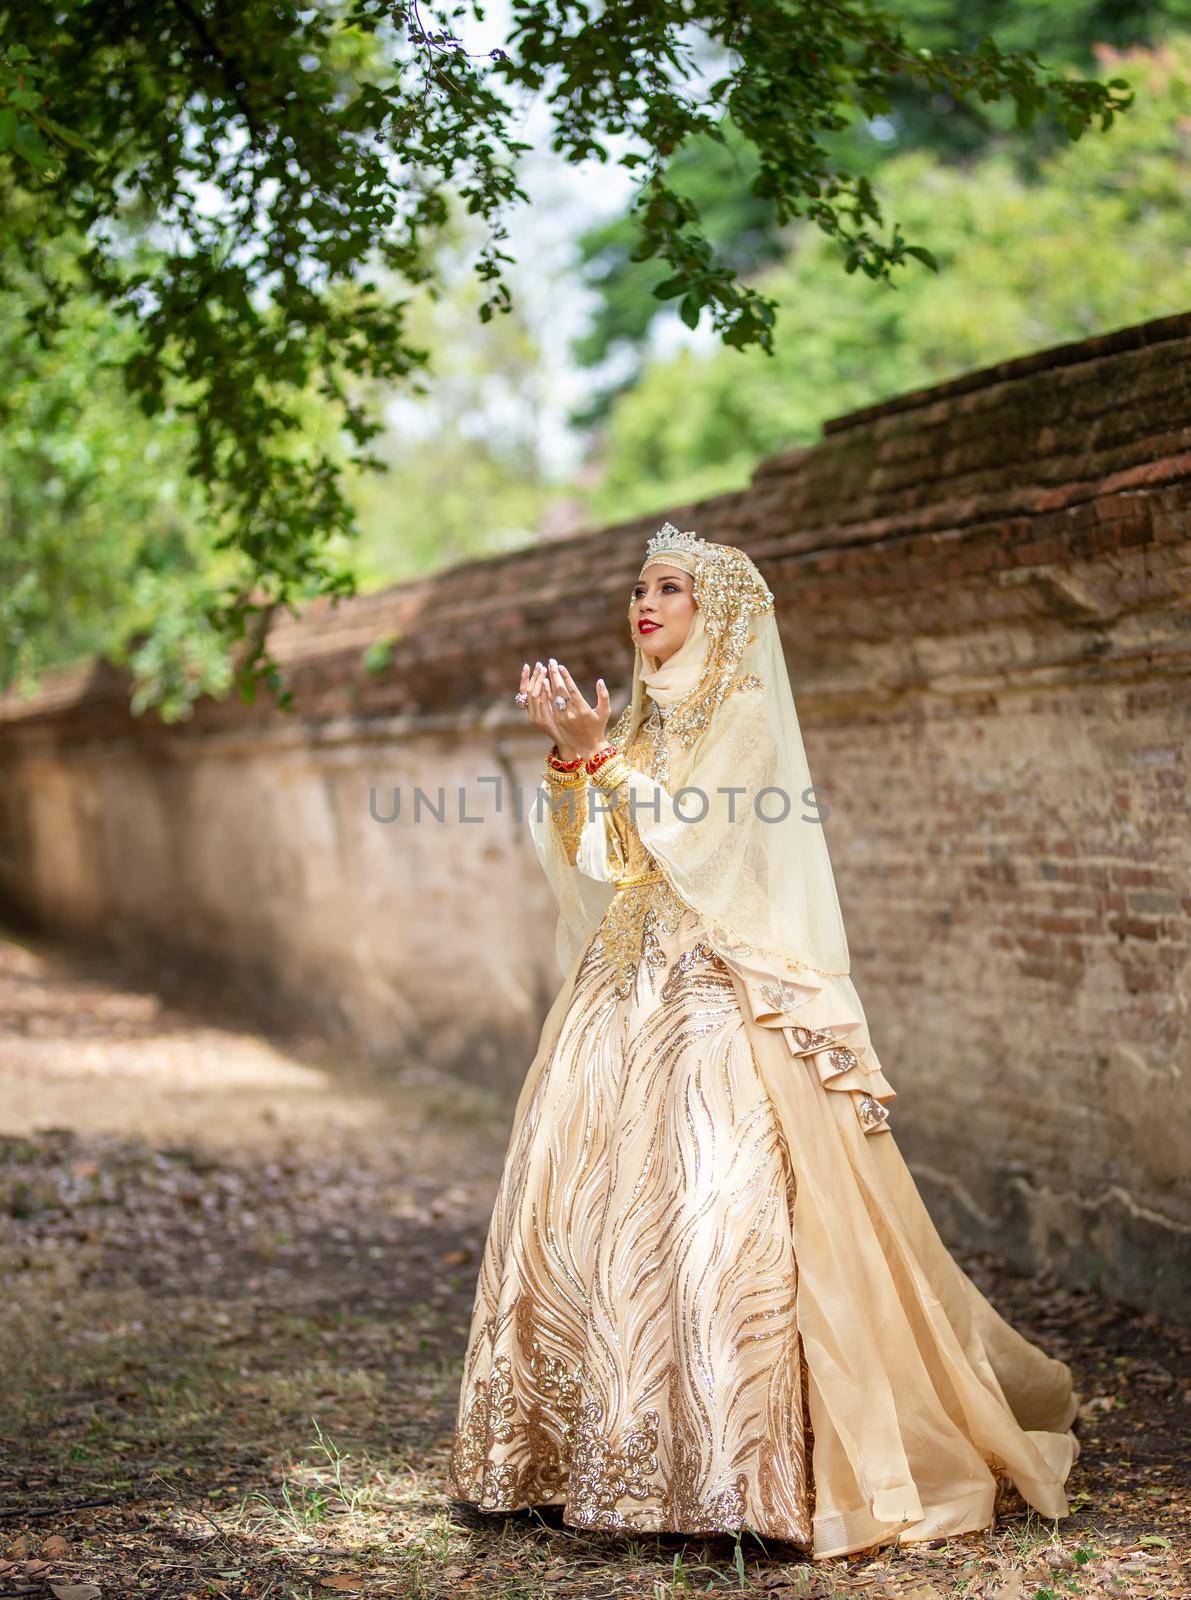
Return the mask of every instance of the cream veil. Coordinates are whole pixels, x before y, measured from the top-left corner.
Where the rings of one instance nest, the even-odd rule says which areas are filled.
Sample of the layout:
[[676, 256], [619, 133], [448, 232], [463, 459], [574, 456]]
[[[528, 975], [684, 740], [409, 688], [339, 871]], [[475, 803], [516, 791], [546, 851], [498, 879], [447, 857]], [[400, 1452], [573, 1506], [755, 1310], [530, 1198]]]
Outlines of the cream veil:
[[[645, 565], [664, 562], [691, 573], [697, 609], [687, 639], [673, 657], [659, 667], [636, 643], [631, 697], [608, 737], [622, 752], [655, 701], [663, 720], [662, 782], [635, 770], [629, 776], [631, 813], [642, 841], [682, 899], [700, 913], [716, 951], [732, 961], [754, 960], [771, 971], [844, 976], [850, 971], [847, 940], [769, 589], [747, 553], [665, 525], [648, 543]], [[597, 810], [585, 828], [576, 869], [566, 861], [547, 818], [531, 818], [538, 848], [560, 903], [559, 960], [564, 969], [593, 933], [609, 899], [602, 816]]]

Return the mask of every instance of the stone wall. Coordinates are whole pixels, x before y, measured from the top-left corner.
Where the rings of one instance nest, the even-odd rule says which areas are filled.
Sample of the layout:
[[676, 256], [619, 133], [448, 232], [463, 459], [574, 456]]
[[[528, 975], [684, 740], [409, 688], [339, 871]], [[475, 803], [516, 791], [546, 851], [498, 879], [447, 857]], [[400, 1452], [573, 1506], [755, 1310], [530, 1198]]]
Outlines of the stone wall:
[[[665, 518], [750, 550], [774, 589], [812, 770], [832, 809], [827, 828], [861, 991], [878, 1051], [897, 1090], [895, 1128], [944, 1233], [1169, 1314], [1187, 1310], [1191, 1232], [1187, 1077], [1191, 1062], [1191, 835], [1187, 811], [1191, 688], [1191, 315], [1035, 355], [832, 422], [818, 446], [764, 462], [745, 491], [487, 561], [334, 607], [319, 605], [274, 631], [298, 712], [212, 702], [179, 729], [131, 718], [119, 675], [97, 668], [57, 677], [34, 700], [0, 705], [0, 898], [7, 913], [79, 936], [134, 942], [253, 975], [264, 992], [347, 1026], [379, 1054], [410, 1055], [516, 1089], [559, 976], [553, 953], [554, 906], [523, 824], [492, 808], [496, 775], [532, 791], [543, 750], [510, 703], [522, 660], [558, 653], [580, 680], [625, 685], [632, 656], [623, 615], [645, 537]], [[444, 822], [410, 817], [415, 785], [433, 798], [442, 784], [448, 807]], [[370, 816], [370, 789], [383, 816], [399, 787], [403, 816], [387, 825]]]

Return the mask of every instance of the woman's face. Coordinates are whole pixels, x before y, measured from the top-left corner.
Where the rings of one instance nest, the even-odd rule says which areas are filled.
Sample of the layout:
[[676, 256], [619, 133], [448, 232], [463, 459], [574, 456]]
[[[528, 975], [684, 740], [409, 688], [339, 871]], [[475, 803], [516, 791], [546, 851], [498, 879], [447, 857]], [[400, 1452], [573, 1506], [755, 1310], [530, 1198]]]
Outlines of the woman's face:
[[669, 659], [685, 641], [696, 609], [692, 575], [679, 568], [656, 562], [645, 568], [633, 589], [629, 615], [634, 641], [660, 664]]

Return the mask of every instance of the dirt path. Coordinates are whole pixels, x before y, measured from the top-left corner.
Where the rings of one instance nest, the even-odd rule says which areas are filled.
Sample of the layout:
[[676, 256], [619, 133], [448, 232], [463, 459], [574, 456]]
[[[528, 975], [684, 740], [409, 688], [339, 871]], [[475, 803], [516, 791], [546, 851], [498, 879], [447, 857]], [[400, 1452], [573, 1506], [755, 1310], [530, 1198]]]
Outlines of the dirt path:
[[412, 1069], [380, 1075], [315, 1037], [260, 1031], [230, 1002], [176, 971], [155, 971], [152, 991], [118, 966], [0, 939], [0, 1596], [157, 1597], [476, 1596], [666, 1597], [719, 1590], [805, 1597], [898, 1595], [923, 1600], [1046, 1600], [1083, 1596], [1170, 1597], [1190, 1594], [1189, 1503], [1178, 1453], [1187, 1430], [1186, 1339], [1122, 1308], [1014, 1277], [985, 1259], [964, 1264], [1021, 1329], [1076, 1365], [1086, 1402], [1072, 1490], [1077, 1513], [1056, 1527], [1020, 1512], [990, 1534], [848, 1562], [816, 1563], [745, 1540], [624, 1539], [569, 1530], [555, 1514], [481, 1518], [446, 1498], [444, 1469], [477, 1263], [507, 1133], [510, 1101]]

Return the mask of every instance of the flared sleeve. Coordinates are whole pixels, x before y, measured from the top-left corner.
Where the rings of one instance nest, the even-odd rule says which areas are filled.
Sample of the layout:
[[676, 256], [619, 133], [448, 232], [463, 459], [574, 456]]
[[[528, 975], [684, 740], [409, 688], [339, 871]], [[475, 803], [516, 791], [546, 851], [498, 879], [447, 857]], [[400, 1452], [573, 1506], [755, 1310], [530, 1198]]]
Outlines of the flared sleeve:
[[613, 895], [614, 863], [609, 863], [607, 827], [603, 813], [591, 804], [586, 783], [563, 789], [545, 771], [529, 804], [527, 821], [538, 857], [560, 907], [556, 930], [556, 951], [560, 969], [565, 974], [573, 965], [595, 931]]

